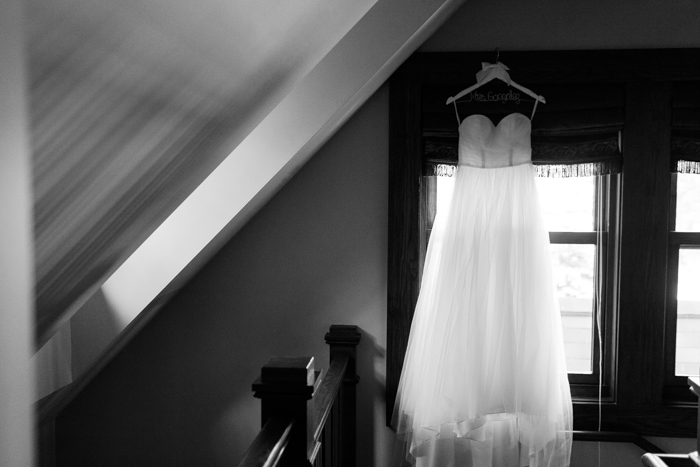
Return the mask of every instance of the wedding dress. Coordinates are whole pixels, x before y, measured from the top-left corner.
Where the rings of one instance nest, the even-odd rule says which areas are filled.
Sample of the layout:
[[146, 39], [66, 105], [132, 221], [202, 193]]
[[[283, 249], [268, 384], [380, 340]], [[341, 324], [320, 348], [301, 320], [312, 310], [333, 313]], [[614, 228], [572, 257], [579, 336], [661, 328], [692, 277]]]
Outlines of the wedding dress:
[[524, 114], [512, 113], [495, 125], [484, 115], [470, 115], [459, 125], [459, 161], [449, 207], [437, 213], [429, 243], [419, 293], [391, 423], [397, 429], [397, 450], [401, 462], [422, 467], [462, 467], [569, 466], [572, 438], [572, 405], [566, 369], [560, 314], [552, 282], [548, 235], [541, 216], [531, 161], [530, 121]]

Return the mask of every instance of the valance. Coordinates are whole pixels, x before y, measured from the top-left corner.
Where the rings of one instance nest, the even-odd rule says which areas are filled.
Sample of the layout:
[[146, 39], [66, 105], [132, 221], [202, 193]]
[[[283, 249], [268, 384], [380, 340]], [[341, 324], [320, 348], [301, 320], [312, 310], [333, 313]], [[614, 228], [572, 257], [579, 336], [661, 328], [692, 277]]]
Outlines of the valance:
[[700, 174], [700, 85], [696, 82], [674, 83], [673, 98], [673, 106], [671, 142], [671, 172]]
[[[624, 92], [620, 85], [585, 85], [578, 87], [555, 85], [538, 87], [538, 91], [545, 95], [548, 103], [539, 107], [532, 123], [532, 160], [539, 176], [548, 177], [572, 177], [619, 173], [622, 167], [621, 134], [624, 123]], [[458, 132], [454, 111], [450, 114], [436, 105], [424, 103], [422, 114], [423, 167], [425, 175], [451, 175], [457, 163]], [[459, 110], [461, 119], [473, 113], [484, 114], [496, 122], [509, 113], [515, 112], [526, 113], [527, 105], [520, 108], [511, 102], [498, 105], [473, 102], [464, 103]], [[432, 100], [437, 91], [425, 92], [426, 98]]]

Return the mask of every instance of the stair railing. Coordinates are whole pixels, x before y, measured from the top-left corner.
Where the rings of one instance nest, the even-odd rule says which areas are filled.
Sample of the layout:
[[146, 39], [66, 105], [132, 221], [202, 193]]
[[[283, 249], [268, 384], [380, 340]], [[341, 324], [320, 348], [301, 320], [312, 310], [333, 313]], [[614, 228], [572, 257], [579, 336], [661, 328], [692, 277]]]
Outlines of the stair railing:
[[254, 396], [261, 399], [262, 428], [238, 467], [355, 467], [356, 457], [356, 385], [359, 380], [356, 371], [356, 349], [361, 337], [356, 326], [333, 325], [324, 338], [330, 347], [330, 366], [324, 376], [314, 369], [314, 357], [273, 357], [262, 367], [260, 376], [253, 384]]

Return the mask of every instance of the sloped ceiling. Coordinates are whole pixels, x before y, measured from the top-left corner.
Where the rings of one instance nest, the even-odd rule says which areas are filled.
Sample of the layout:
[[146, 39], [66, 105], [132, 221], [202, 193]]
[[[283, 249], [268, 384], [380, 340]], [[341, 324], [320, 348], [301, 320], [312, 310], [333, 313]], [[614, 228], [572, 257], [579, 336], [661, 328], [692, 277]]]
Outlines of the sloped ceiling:
[[[113, 285], [104, 292], [116, 300], [125, 299], [136, 315], [177, 277], [182, 281], [231, 236], [323, 143], [435, 29], [457, 9], [463, 0], [370, 0], [347, 2], [340, 0], [273, 1], [173, 0], [68, 0], [52, 2], [30, 0], [27, 9], [32, 137], [34, 151], [37, 325], [39, 347], [109, 278]], [[209, 215], [213, 230], [204, 232], [203, 214]], [[162, 281], [145, 273], [165, 271]], [[149, 284], [144, 294], [138, 294], [139, 282]], [[184, 229], [195, 235], [179, 236]], [[172, 226], [163, 229], [166, 218]]]
[[58, 1], [28, 0], [25, 9], [31, 117], [31, 139], [34, 158], [37, 338], [41, 346], [65, 318], [64, 311], [93, 284], [102, 280], [146, 238], [236, 146], [271, 108], [321, 59], [366, 12], [376, 0], [345, 2], [338, 0], [271, 1], [177, 0], [68, 0]]

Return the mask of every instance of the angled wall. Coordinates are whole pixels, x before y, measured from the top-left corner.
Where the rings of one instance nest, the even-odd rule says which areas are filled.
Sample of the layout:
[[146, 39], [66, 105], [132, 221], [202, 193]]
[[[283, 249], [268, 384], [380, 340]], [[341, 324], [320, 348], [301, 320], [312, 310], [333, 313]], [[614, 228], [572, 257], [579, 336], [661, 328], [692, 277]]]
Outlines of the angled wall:
[[315, 355], [317, 368], [328, 368], [328, 350], [322, 338], [331, 324], [357, 324], [364, 333], [359, 348], [359, 396], [358, 465], [385, 465], [387, 441], [383, 437], [383, 388], [385, 332], [387, 216], [388, 90], [382, 87], [244, 228], [207, 264], [71, 404], [57, 420], [58, 466], [108, 465], [235, 465], [260, 427], [259, 401], [253, 398], [251, 385], [267, 358], [274, 355]]

